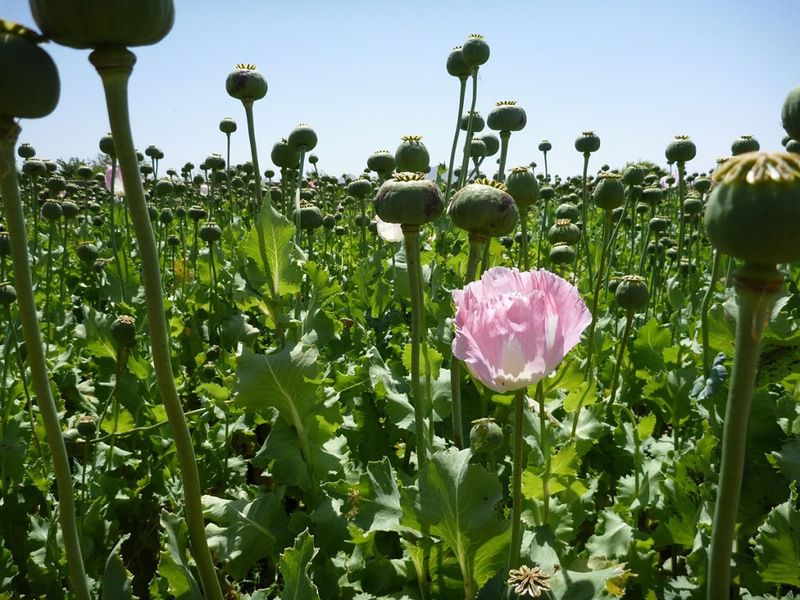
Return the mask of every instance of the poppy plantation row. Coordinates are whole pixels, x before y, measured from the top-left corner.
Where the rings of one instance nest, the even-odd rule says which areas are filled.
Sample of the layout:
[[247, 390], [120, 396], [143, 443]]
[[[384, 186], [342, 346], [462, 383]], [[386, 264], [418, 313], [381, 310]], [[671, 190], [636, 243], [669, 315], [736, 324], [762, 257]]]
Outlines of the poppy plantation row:
[[[40, 33], [3, 21], [0, 36], [0, 139], [0, 598], [412, 600], [532, 598], [581, 599], [789, 599], [800, 595], [800, 293], [800, 87], [790, 92], [783, 107], [784, 152], [764, 153], [754, 138], [742, 135], [712, 170], [690, 173], [696, 144], [683, 134], [666, 144], [666, 164], [599, 165], [601, 138], [588, 130], [574, 140], [576, 175], [560, 177], [547, 169], [548, 140], [528, 166], [506, 166], [509, 146], [527, 124], [525, 109], [513, 101], [498, 102], [484, 117], [476, 111], [480, 69], [491, 67], [489, 44], [473, 34], [446, 57], [445, 68], [460, 87], [452, 151], [435, 167], [421, 135], [405, 135], [395, 150], [368, 155], [363, 175], [334, 177], [319, 171], [314, 128], [301, 123], [271, 148], [269, 169], [259, 162], [254, 105], [268, 94], [267, 80], [254, 65], [238, 64], [225, 81], [226, 92], [243, 107], [246, 134], [230, 116], [219, 122], [221, 152], [177, 170], [162, 168], [163, 153], [155, 145], [138, 154], [128, 116], [128, 87], [136, 59], [129, 47], [155, 44], [168, 34], [175, 18], [172, 0], [119, 3], [29, 0]], [[57, 68], [41, 44], [45, 41], [88, 50], [106, 96], [110, 133], [98, 141], [105, 163], [92, 166], [44, 160], [21, 137], [20, 119], [45, 117], [57, 108], [60, 87]], [[250, 145], [251, 161], [232, 166], [229, 148], [242, 136]]]

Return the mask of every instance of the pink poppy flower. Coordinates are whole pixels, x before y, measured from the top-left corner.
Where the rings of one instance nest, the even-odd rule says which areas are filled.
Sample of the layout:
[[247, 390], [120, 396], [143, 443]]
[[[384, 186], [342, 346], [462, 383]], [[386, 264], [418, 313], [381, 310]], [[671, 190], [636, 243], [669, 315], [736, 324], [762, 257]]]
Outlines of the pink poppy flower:
[[[117, 196], [125, 196], [125, 190], [120, 167], [117, 165], [113, 180], [114, 190], [114, 194]], [[112, 185], [112, 176], [113, 170], [111, 166], [107, 166], [105, 173], [105, 185], [107, 190], [111, 191]]]
[[480, 280], [470, 283], [462, 290], [454, 290], [456, 334], [452, 345], [453, 355], [464, 362], [473, 375], [491, 389], [501, 393], [513, 392], [536, 383], [554, 371], [564, 357], [578, 342], [583, 331], [591, 323], [591, 315], [576, 288], [560, 277], [545, 270], [521, 272], [503, 267], [495, 267], [485, 272]]
[[377, 233], [385, 242], [399, 242], [404, 240], [401, 224], [388, 223], [384, 221], [376, 215], [375, 219], [377, 223]]

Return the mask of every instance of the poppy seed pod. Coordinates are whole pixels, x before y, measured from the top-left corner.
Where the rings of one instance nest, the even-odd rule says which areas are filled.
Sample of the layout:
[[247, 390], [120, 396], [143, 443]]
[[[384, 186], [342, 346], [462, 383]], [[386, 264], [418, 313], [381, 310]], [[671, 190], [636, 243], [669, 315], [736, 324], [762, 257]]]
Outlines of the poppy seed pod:
[[490, 112], [488, 116], [487, 123], [490, 129], [497, 131], [519, 131], [523, 129], [527, 122], [527, 117], [524, 109], [516, 104], [516, 101], [498, 101], [496, 105]]
[[490, 50], [489, 46], [482, 35], [478, 34], [471, 34], [461, 48], [462, 58], [471, 70], [487, 62], [490, 55]]
[[7, 307], [14, 303], [17, 298], [16, 289], [8, 282], [2, 282], [0, 285], [0, 306]]
[[497, 237], [509, 234], [514, 230], [519, 220], [519, 212], [513, 198], [508, 194], [506, 186], [495, 181], [484, 179], [479, 179], [474, 182], [465, 186], [454, 194], [448, 210], [448, 214], [457, 226], [471, 233], [487, 237]]
[[219, 130], [223, 133], [227, 135], [234, 133], [237, 129], [237, 124], [231, 117], [226, 117], [220, 121], [219, 126]]
[[569, 244], [574, 244], [580, 239], [581, 231], [574, 223], [568, 219], [557, 219], [554, 225], [550, 227], [547, 233], [548, 240], [553, 244], [561, 242]]
[[635, 164], [631, 164], [623, 170], [622, 180], [625, 185], [632, 186], [638, 186], [643, 185], [646, 172], [641, 166]]
[[99, 252], [96, 246], [90, 242], [81, 242], [76, 249], [76, 254], [81, 261], [87, 264], [91, 264], [99, 257]]
[[[472, 132], [475, 133], [481, 132], [485, 127], [486, 123], [484, 119], [479, 112], [476, 111], [471, 113], [472, 115]], [[460, 129], [463, 131], [467, 131], [469, 122], [470, 113], [468, 112], [461, 117], [460, 124]]]
[[42, 217], [47, 220], [52, 221], [60, 219], [63, 214], [61, 204], [52, 200], [47, 200], [42, 205], [40, 212]]
[[618, 304], [629, 313], [641, 312], [647, 305], [649, 300], [649, 292], [648, 287], [644, 278], [636, 275], [627, 275], [622, 277], [615, 291], [615, 299]]
[[552, 263], [558, 265], [564, 265], [573, 263], [576, 258], [576, 253], [573, 247], [569, 244], [565, 242], [559, 242], [553, 245], [549, 253], [549, 258]]
[[111, 335], [116, 344], [118, 349], [127, 349], [131, 348], [135, 345], [136, 333], [136, 321], [134, 317], [129, 315], [121, 315], [114, 320], [111, 326]]
[[470, 143], [469, 152], [470, 158], [477, 159], [485, 157], [487, 153], [486, 145], [480, 137], [473, 137]]
[[449, 75], [463, 79], [467, 78], [470, 73], [470, 67], [464, 59], [461, 46], [457, 46], [451, 50], [447, 58], [446, 64], [446, 68]]
[[527, 167], [522, 166], [513, 168], [508, 175], [504, 183], [508, 192], [516, 202], [518, 208], [525, 210], [538, 200], [540, 190], [536, 179]]
[[621, 176], [611, 172], [606, 172], [601, 175], [593, 193], [593, 199], [597, 207], [606, 210], [612, 210], [616, 208], [621, 207], [624, 202], [624, 189]]
[[785, 150], [790, 153], [796, 154], [800, 154], [800, 141], [794, 139], [790, 139], [785, 146]]
[[440, 216], [443, 210], [443, 199], [437, 186], [431, 181], [427, 180], [419, 173], [400, 172], [395, 174], [381, 186], [375, 197], [375, 207], [376, 213], [384, 222], [408, 225], [419, 225], [433, 221]]
[[100, 0], [30, 0], [30, 8], [35, 20], [45, 35], [60, 44], [79, 49], [109, 47], [129, 47], [155, 44], [168, 34], [174, 24], [174, 8], [172, 0], [118, 0], [111, 2]]
[[548, 200], [552, 199], [555, 195], [555, 190], [550, 186], [543, 186], [539, 192], [539, 197], [544, 200]]
[[717, 184], [708, 201], [705, 213], [705, 223], [708, 238], [712, 245], [723, 253], [751, 263], [774, 264], [791, 262], [800, 259], [800, 237], [796, 234], [800, 226], [800, 157], [785, 153], [749, 153], [734, 157], [715, 171], [714, 179]]
[[565, 219], [576, 223], [580, 216], [580, 210], [574, 203], [566, 202], [561, 204], [556, 208], [555, 215], [557, 219]]
[[18, 156], [24, 159], [28, 159], [33, 157], [36, 153], [35, 149], [31, 144], [27, 143], [23, 143], [17, 148], [17, 152]]
[[300, 158], [296, 147], [291, 146], [285, 138], [274, 144], [271, 153], [271, 160], [274, 165], [282, 169], [292, 169], [298, 166]]
[[552, 148], [552, 144], [547, 140], [542, 140], [542, 141], [538, 146], [538, 150], [542, 152], [549, 152]]
[[308, 152], [316, 147], [318, 139], [314, 130], [308, 124], [299, 124], [289, 133], [287, 140], [289, 145], [304, 153]]
[[479, 136], [486, 146], [487, 150], [486, 156], [494, 156], [499, 151], [500, 147], [500, 140], [495, 134], [487, 132], [480, 136]]
[[712, 183], [710, 179], [704, 177], [700, 177], [695, 179], [692, 185], [693, 189], [702, 194], [707, 193], [711, 188]]
[[316, 229], [323, 225], [323, 216], [319, 208], [311, 204], [304, 203], [300, 205], [299, 216], [297, 210], [293, 211], [292, 217], [292, 221], [296, 223], [299, 219], [300, 228], [307, 231]]
[[56, 66], [49, 54], [37, 44], [42, 38], [37, 34], [19, 25], [2, 21], [0, 25], [0, 81], [3, 81], [3, 91], [0, 95], [0, 116], [14, 118], [41, 118], [51, 113], [57, 105], [60, 93], [60, 82]]
[[77, 217], [80, 211], [78, 205], [73, 202], [69, 201], [65, 201], [61, 203], [62, 213], [65, 219], [71, 219]]
[[372, 194], [374, 190], [373, 191], [372, 183], [366, 179], [360, 178], [354, 180], [347, 185], [346, 192], [353, 197], [362, 199], [366, 198]]
[[502, 446], [504, 439], [503, 429], [496, 423], [493, 418], [481, 418], [472, 422], [473, 426], [470, 431], [470, 448], [477, 453], [490, 454], [498, 451]]
[[668, 161], [674, 163], [684, 163], [693, 159], [696, 154], [696, 146], [687, 135], [677, 135], [668, 145], [665, 151], [665, 156]]
[[789, 92], [784, 102], [782, 109], [782, 124], [785, 131], [791, 138], [796, 140], [800, 139], [800, 86], [797, 86]]
[[251, 64], [237, 64], [232, 72], [227, 76], [225, 85], [227, 93], [232, 97], [240, 100], [243, 102], [252, 102], [260, 99], [264, 97], [269, 89], [266, 80], [262, 74], [256, 70], [256, 66]]
[[402, 136], [402, 141], [395, 152], [395, 161], [397, 170], [401, 172], [412, 172], [427, 173], [430, 169], [429, 165], [430, 161], [428, 150], [422, 142], [422, 136], [414, 135]]
[[383, 177], [387, 177], [395, 168], [396, 163], [393, 155], [387, 150], [379, 150], [370, 155], [367, 160], [367, 165], [369, 169], [379, 174]]
[[213, 221], [209, 221], [200, 228], [199, 235], [202, 240], [209, 244], [219, 241], [222, 236], [222, 231], [219, 225]]
[[660, 204], [663, 198], [663, 192], [660, 188], [656, 187], [647, 187], [642, 190], [641, 198], [643, 202], [649, 205], [654, 206]]
[[586, 154], [596, 152], [600, 147], [600, 138], [592, 131], [585, 131], [577, 138], [576, 138], [574, 146], [577, 151]]
[[761, 149], [758, 141], [750, 135], [742, 135], [733, 142], [731, 146], [731, 154], [735, 156], [749, 152], [755, 152]]

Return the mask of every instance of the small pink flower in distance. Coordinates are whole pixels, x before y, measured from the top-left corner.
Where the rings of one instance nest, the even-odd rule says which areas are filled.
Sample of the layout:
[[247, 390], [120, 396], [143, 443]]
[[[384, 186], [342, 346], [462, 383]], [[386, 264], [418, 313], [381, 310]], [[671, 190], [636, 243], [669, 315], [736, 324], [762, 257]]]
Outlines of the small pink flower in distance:
[[[114, 187], [114, 194], [117, 196], [125, 196], [125, 190], [121, 170], [119, 165], [117, 165], [113, 181]], [[112, 174], [113, 170], [111, 166], [107, 166], [105, 173], [105, 185], [107, 190], [111, 191], [112, 183]]]
[[480, 280], [469, 283], [464, 289], [454, 291], [456, 334], [452, 345], [453, 355], [464, 362], [473, 375], [491, 389], [501, 393], [513, 392], [536, 383], [554, 371], [564, 357], [578, 342], [583, 331], [591, 321], [591, 315], [576, 288], [560, 277], [545, 270], [521, 272], [503, 267], [495, 267], [485, 272]]
[[204, 197], [208, 196], [209, 192], [209, 186], [204, 183], [200, 185], [199, 190], [199, 194]]

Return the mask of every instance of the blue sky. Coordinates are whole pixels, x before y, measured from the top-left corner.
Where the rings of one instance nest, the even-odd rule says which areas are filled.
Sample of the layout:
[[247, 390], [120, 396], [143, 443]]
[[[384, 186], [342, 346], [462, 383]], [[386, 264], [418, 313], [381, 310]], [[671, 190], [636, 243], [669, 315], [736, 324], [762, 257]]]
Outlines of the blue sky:
[[[135, 49], [138, 60], [131, 83], [131, 110], [136, 147], [155, 144], [166, 154], [161, 168], [199, 162], [214, 151], [224, 154], [224, 136], [218, 130], [219, 119], [231, 115], [240, 126], [232, 139], [232, 163], [250, 159], [242, 104], [226, 95], [223, 82], [235, 63], [254, 62], [270, 84], [267, 96], [254, 107], [261, 166], [268, 169], [271, 145], [302, 121], [315, 127], [320, 169], [332, 173], [361, 172], [370, 153], [378, 149], [394, 150], [404, 134], [422, 134], [434, 163], [447, 161], [455, 123], [459, 82], [445, 72], [448, 52], [473, 32], [484, 34], [491, 48], [491, 58], [480, 70], [477, 108], [485, 116], [497, 100], [515, 100], [527, 110], [527, 128], [512, 135], [508, 166], [542, 161], [536, 146], [545, 137], [554, 145], [548, 159], [551, 173], [578, 174], [582, 162], [572, 143], [584, 129], [593, 129], [603, 141], [591, 167], [643, 159], [664, 162], [663, 150], [674, 134], [690, 134], [698, 148], [697, 158], [688, 165], [689, 171], [706, 171], [740, 133], [756, 135], [764, 150], [780, 150], [780, 110], [787, 92], [800, 82], [796, 42], [800, 3], [794, 0], [737, 0], [705, 2], [680, 0], [613, 0], [506, 1], [496, 5], [472, 1], [340, 2], [301, 0], [294, 2], [176, 0], [176, 22], [171, 34], [156, 46]], [[45, 45], [59, 67], [63, 90], [58, 108], [48, 118], [23, 122], [21, 141], [32, 142], [41, 157], [96, 156], [98, 140], [108, 129], [100, 80], [87, 60], [88, 53], [51, 44]], [[25, 0], [0, 0], [0, 16], [30, 26], [34, 24]]]

